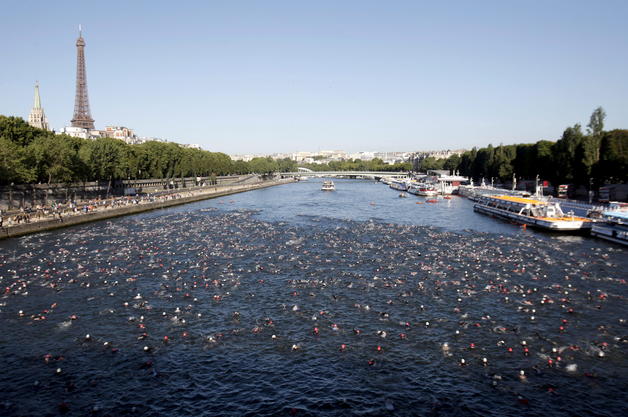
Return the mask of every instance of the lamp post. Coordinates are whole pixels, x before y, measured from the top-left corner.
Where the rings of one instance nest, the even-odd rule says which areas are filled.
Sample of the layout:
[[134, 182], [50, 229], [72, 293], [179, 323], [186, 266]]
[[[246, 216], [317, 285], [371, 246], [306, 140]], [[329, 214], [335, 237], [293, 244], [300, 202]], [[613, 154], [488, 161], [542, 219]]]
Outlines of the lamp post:
[[593, 182], [594, 178], [590, 178], [589, 181], [589, 204], [592, 204], [593, 196], [594, 195], [593, 188]]
[[11, 210], [12, 208], [13, 203], [12, 198], [12, 192], [14, 184], [15, 183], [11, 182], [9, 192], [9, 204], [8, 209]]

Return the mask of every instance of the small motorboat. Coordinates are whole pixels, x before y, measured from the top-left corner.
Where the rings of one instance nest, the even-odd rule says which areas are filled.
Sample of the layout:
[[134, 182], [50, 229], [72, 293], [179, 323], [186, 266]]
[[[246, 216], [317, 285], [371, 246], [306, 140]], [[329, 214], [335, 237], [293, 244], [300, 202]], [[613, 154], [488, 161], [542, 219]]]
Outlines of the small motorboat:
[[321, 186], [321, 191], [335, 191], [335, 186], [333, 182], [334, 181], [324, 181], [322, 187]]

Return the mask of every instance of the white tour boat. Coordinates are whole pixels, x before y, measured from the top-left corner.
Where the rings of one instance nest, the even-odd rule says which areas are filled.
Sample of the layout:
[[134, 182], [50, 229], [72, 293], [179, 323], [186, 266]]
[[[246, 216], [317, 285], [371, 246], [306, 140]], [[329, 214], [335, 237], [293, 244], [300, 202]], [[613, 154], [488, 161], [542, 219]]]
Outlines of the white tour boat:
[[433, 185], [425, 183], [419, 183], [417, 184], [413, 184], [409, 186], [407, 191], [412, 194], [429, 197], [433, 197], [438, 195], [438, 191]]
[[434, 182], [435, 187], [439, 193], [445, 195], [458, 194], [460, 187], [469, 183], [468, 178], [457, 175], [442, 175], [437, 177], [436, 177]]
[[333, 182], [334, 181], [324, 181], [321, 189], [323, 191], [335, 191], [335, 186]]
[[565, 215], [557, 202], [544, 201], [531, 198], [525, 198], [507, 195], [486, 195], [480, 197], [474, 206], [474, 210], [481, 213], [495, 216], [514, 221], [520, 224], [528, 225], [551, 231], [589, 231], [594, 223], [592, 219], [570, 215]]
[[389, 185], [390, 188], [400, 191], [407, 191], [408, 187], [407, 181], [403, 180], [392, 180]]

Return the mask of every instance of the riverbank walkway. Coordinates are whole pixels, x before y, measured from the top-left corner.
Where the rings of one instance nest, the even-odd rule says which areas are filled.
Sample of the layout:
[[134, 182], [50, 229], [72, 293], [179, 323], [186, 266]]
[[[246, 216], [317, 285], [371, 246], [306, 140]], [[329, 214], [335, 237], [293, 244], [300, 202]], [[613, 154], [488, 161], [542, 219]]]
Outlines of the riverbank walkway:
[[174, 190], [164, 193], [133, 196], [123, 196], [85, 201], [61, 203], [55, 203], [45, 206], [38, 206], [14, 212], [0, 214], [0, 239], [19, 236], [84, 223], [174, 206], [216, 197], [293, 182], [291, 179], [261, 180], [253, 182], [248, 182], [244, 184], [216, 185], [195, 188], [187, 190]]

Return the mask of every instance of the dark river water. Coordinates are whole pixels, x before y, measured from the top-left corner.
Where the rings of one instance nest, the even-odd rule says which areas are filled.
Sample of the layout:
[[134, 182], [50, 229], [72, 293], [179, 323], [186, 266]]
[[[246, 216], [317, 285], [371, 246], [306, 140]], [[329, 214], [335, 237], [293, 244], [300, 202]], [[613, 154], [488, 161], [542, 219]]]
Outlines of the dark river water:
[[431, 204], [418, 197], [399, 198], [397, 192], [374, 182], [337, 180], [337, 192], [320, 192], [320, 180], [310, 180], [138, 215], [14, 239], [0, 241], [0, 358], [0, 416], [214, 416], [218, 415], [501, 416], [507, 415], [624, 416], [628, 398], [627, 250], [587, 237], [546, 235], [474, 213], [471, 202], [457, 197]]

